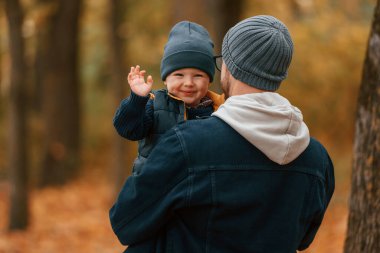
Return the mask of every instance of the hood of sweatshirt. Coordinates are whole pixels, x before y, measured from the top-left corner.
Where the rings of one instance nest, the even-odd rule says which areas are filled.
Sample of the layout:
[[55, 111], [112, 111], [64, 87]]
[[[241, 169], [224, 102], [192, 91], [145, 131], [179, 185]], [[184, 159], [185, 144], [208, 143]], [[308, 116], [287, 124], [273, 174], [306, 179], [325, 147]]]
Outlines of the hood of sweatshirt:
[[303, 121], [303, 117], [301, 111], [296, 107], [291, 105], [289, 101], [278, 93], [270, 92], [264, 92], [262, 93], [256, 93], [233, 96], [228, 98], [225, 103], [221, 105], [217, 111], [212, 114], [224, 121], [252, 144], [264, 153], [271, 160], [279, 164], [285, 164], [289, 163], [298, 157], [306, 148], [310, 141], [309, 129]]

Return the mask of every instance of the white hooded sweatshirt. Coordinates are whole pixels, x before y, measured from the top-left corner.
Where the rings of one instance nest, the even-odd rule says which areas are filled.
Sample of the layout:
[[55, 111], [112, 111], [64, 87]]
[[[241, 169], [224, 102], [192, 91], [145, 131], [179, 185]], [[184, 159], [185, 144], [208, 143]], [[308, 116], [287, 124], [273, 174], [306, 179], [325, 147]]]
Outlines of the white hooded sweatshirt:
[[303, 117], [301, 111], [296, 107], [291, 105], [289, 101], [277, 93], [271, 92], [265, 92], [261, 93], [256, 93], [233, 96], [228, 98], [225, 103], [221, 105], [217, 111], [212, 114], [224, 121], [251, 143], [265, 154], [271, 160], [279, 164], [285, 164], [289, 163], [295, 159], [305, 150], [309, 143], [310, 139], [308, 127], [303, 121]]

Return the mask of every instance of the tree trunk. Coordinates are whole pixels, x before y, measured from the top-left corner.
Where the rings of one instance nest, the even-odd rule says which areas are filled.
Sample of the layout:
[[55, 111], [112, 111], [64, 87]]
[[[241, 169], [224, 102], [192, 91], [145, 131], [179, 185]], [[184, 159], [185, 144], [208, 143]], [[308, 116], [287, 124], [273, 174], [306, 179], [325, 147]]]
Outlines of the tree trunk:
[[36, 26], [36, 39], [38, 43], [36, 45], [36, 55], [34, 58], [34, 80], [33, 95], [33, 108], [36, 112], [41, 113], [43, 104], [43, 89], [44, 77], [48, 71], [50, 66], [50, 62], [48, 56], [48, 50], [52, 43], [52, 32], [49, 31], [52, 29], [52, 17], [56, 11], [57, 3], [53, 0], [37, 0], [36, 3], [37, 5], [38, 15]]
[[9, 136], [10, 140], [9, 149], [9, 175], [11, 187], [10, 188], [10, 206], [9, 213], [10, 217], [9, 230], [20, 229], [25, 229], [28, 224], [28, 202], [27, 185], [28, 177], [27, 168], [28, 164], [27, 160], [26, 143], [26, 91], [26, 66], [24, 53], [25, 49], [24, 41], [22, 35], [23, 14], [19, 0], [5, 0], [5, 9], [8, 21], [10, 45], [11, 65], [9, 117], [10, 128]]
[[52, 6], [52, 12], [50, 20], [45, 24], [50, 26], [46, 28], [45, 41], [38, 41], [45, 46], [45, 61], [43, 65], [45, 69], [41, 78], [43, 90], [43, 112], [45, 123], [45, 141], [43, 153], [43, 162], [40, 181], [40, 186], [63, 184], [77, 176], [79, 168], [80, 156], [80, 89], [78, 73], [78, 32], [81, 1], [52, 0], [54, 1], [49, 1]]
[[[214, 32], [214, 42], [215, 46], [214, 50], [216, 55], [221, 55], [221, 49], [222, 43], [224, 36], [229, 29], [241, 20], [241, 14], [243, 10], [243, 0], [237, 0], [233, 1], [225, 0], [207, 0], [206, 2], [208, 11], [210, 9], [211, 26]], [[220, 73], [216, 70], [214, 84], [210, 87], [214, 90], [220, 93], [221, 92], [220, 81]]]
[[360, 252], [373, 253], [380, 252], [380, 0], [378, 0], [368, 44], [364, 66], [361, 86], [358, 101], [356, 120], [356, 125], [351, 192], [349, 210], [348, 228], [346, 238], [344, 250], [345, 253], [356, 253]]
[[[112, 0], [111, 3], [109, 15], [110, 29], [109, 36], [111, 59], [112, 85], [114, 93], [115, 109], [119, 105], [120, 101], [124, 98], [128, 84], [126, 81], [127, 71], [126, 65], [124, 60], [125, 58], [125, 47], [126, 41], [120, 33], [121, 28], [124, 22], [127, 5], [125, 0]], [[126, 140], [121, 137], [114, 130], [113, 141], [112, 170], [111, 174], [114, 187], [114, 196], [119, 192], [122, 185], [127, 174], [126, 157]]]
[[233, 1], [227, 0], [207, 0], [208, 9], [210, 10], [210, 15], [212, 18], [212, 26], [215, 31], [215, 36], [214, 40], [215, 44], [215, 50], [216, 54], [221, 54], [221, 47], [224, 36], [229, 29], [241, 20], [241, 16], [243, 9], [243, 0], [237, 0]]

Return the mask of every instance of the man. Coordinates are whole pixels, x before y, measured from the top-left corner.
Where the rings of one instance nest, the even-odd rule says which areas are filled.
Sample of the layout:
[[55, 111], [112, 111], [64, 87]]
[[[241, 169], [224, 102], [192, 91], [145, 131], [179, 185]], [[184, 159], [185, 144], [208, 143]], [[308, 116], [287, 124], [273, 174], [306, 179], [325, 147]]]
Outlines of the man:
[[222, 49], [223, 61], [221, 77], [222, 86], [227, 100], [212, 116], [205, 119], [186, 122], [169, 131], [154, 149], [140, 174], [129, 177], [110, 213], [112, 227], [122, 244], [129, 245], [127, 252], [219, 252], [270, 252], [294, 252], [307, 248], [314, 239], [334, 190], [334, 176], [332, 162], [322, 145], [310, 137], [300, 111], [275, 91], [286, 77], [293, 50], [292, 40], [286, 26], [272, 16], [255, 16], [242, 21], [230, 29], [224, 37]]

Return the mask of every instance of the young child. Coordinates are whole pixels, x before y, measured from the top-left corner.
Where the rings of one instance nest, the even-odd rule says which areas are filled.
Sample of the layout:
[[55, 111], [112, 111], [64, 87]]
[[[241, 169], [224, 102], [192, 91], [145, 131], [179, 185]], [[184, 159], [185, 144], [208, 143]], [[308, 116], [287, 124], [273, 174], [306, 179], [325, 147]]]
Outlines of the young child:
[[133, 167], [133, 173], [139, 173], [140, 168], [159, 139], [165, 132], [181, 121], [194, 119], [211, 115], [223, 101], [223, 97], [208, 90], [209, 85], [213, 80], [215, 70], [213, 52], [213, 43], [206, 29], [198, 24], [187, 21], [183, 21], [176, 24], [172, 29], [164, 49], [164, 53], [161, 63], [161, 77], [167, 89], [151, 91], [153, 80], [150, 75], [145, 79], [145, 70], [141, 70], [140, 66], [132, 67], [127, 79], [131, 89], [131, 95], [122, 101], [113, 119], [114, 126], [119, 134], [127, 139], [139, 141], [138, 156]]

